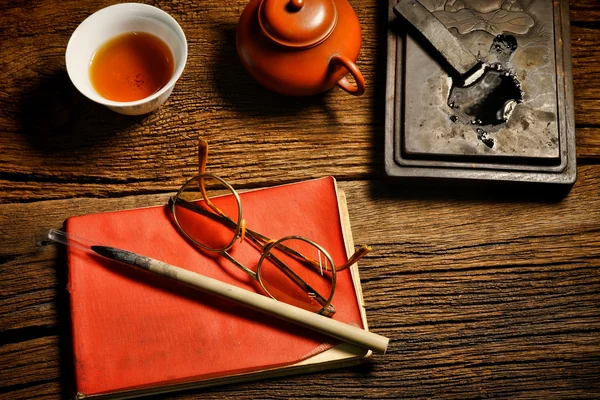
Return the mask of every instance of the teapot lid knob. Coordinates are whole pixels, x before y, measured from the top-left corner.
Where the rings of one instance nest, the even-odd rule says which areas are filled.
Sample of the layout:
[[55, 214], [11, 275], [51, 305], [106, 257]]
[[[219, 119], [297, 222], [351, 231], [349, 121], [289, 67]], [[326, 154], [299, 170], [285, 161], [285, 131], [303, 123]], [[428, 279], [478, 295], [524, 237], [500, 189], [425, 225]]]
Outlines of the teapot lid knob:
[[289, 4], [289, 6], [292, 10], [296, 11], [300, 10], [303, 6], [304, 4], [304, 0], [290, 0], [288, 4]]
[[337, 23], [337, 11], [334, 0], [261, 0], [258, 11], [258, 21], [265, 35], [277, 43], [287, 47], [302, 48], [315, 46], [327, 39], [334, 29]]

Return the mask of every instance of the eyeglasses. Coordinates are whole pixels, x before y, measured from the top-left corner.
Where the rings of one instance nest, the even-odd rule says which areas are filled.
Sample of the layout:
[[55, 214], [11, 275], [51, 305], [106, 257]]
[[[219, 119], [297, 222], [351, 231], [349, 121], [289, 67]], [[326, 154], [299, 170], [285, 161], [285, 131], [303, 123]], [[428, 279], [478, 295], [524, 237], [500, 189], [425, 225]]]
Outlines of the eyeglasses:
[[[258, 282], [266, 294], [275, 299], [327, 316], [333, 315], [336, 310], [331, 302], [334, 294], [336, 282], [336, 273], [352, 265], [370, 251], [369, 246], [362, 246], [342, 266], [336, 266], [327, 251], [317, 243], [305, 237], [293, 235], [274, 240], [247, 227], [242, 215], [242, 203], [239, 195], [231, 185], [220, 177], [205, 171], [208, 154], [208, 144], [201, 140], [199, 153], [200, 173], [184, 183], [175, 196], [169, 199], [169, 208], [180, 232], [189, 240], [201, 249], [221, 255]], [[248, 268], [229, 254], [229, 250], [239, 241], [246, 240], [261, 253], [255, 272]]]

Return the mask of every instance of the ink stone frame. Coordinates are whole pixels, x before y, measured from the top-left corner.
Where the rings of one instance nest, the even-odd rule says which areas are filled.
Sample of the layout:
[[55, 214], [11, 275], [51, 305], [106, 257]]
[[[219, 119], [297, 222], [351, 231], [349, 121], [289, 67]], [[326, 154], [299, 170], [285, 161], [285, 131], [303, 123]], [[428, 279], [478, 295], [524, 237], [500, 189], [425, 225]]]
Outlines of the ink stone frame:
[[[475, 54], [481, 56], [483, 47], [500, 35], [513, 35], [528, 48], [541, 52], [546, 64], [530, 65], [531, 56], [526, 67], [518, 68], [514, 73], [524, 81], [525, 102], [516, 106], [514, 110], [531, 110], [533, 117], [549, 115], [555, 106], [554, 118], [549, 117], [548, 127], [555, 123], [555, 130], [544, 132], [547, 148], [533, 147], [524, 149], [521, 155], [517, 146], [493, 149], [469, 124], [454, 124], [456, 119], [447, 103], [447, 95], [431, 97], [430, 92], [444, 92], [442, 75], [446, 75], [443, 64], [426, 44], [419, 41], [418, 32], [414, 32], [392, 11], [398, 0], [389, 0], [387, 34], [386, 98], [385, 119], [385, 174], [392, 179], [427, 181], [432, 180], [471, 182], [515, 182], [550, 185], [570, 189], [576, 179], [576, 159], [569, 13], [568, 0], [515, 0], [511, 2], [479, 1], [467, 6], [456, 7], [449, 1], [420, 0], [422, 4], [437, 16]], [[525, 88], [529, 82], [528, 72], [534, 73], [542, 68], [553, 71], [554, 91], [543, 93], [547, 101], [537, 110], [535, 106], [525, 107], [536, 102]], [[537, 118], [521, 119], [513, 114], [505, 125], [512, 124], [514, 138], [527, 137], [526, 124]], [[492, 21], [496, 14], [499, 21], [513, 18], [523, 26], [506, 30], [506, 25]], [[474, 16], [470, 24], [460, 26], [459, 19], [453, 16]], [[413, 73], [407, 83], [407, 75], [416, 70], [415, 65], [424, 70], [435, 71], [428, 76], [420, 71]], [[437, 120], [437, 124], [424, 127], [414, 123], [420, 118], [425, 126], [429, 120]], [[496, 143], [500, 143], [507, 129], [496, 131]], [[430, 86], [423, 86], [423, 74], [435, 83]], [[471, 37], [484, 38], [479, 43]], [[410, 114], [407, 119], [407, 109], [410, 105]]]

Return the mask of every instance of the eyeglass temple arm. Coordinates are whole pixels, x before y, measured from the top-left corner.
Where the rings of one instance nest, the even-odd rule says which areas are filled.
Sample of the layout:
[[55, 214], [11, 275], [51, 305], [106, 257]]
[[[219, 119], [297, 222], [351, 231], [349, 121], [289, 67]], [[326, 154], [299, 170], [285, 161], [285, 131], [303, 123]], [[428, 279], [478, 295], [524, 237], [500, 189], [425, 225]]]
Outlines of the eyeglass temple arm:
[[[339, 271], [343, 270], [351, 266], [367, 254], [372, 251], [371, 247], [363, 244], [359, 249], [358, 248], [345, 263], [339, 266], [335, 266], [336, 270]], [[310, 266], [319, 270], [323, 268], [322, 264], [305, 256], [301, 253], [280, 243], [278, 248], [299, 260], [305, 262]], [[246, 227], [247, 236], [255, 235], [265, 243], [272, 241], [272, 240], [265, 236]], [[328, 270], [328, 266], [325, 266], [324, 270]]]
[[[203, 174], [205, 173], [208, 157], [208, 144], [205, 140], [201, 139], [199, 141], [198, 159], [199, 165], [199, 174]], [[204, 180], [202, 177], [199, 181], [199, 185], [202, 196], [207, 204], [216, 212], [221, 215], [224, 215], [210, 200], [205, 187]]]
[[352, 255], [345, 263], [340, 266], [336, 266], [336, 269], [339, 271], [343, 270], [351, 266], [366, 255], [367, 254], [372, 251], [371, 247], [367, 245], [362, 245], [360, 248], [355, 251]]
[[226, 251], [223, 251], [219, 253], [223, 256], [236, 266], [241, 269], [253, 278], [253, 279], [258, 280], [257, 274], [239, 262], [234, 258]]
[[[231, 229], [236, 229], [237, 223], [224, 214], [213, 214], [192, 203], [179, 199], [179, 203], [186, 208], [199, 213], [218, 222], [223, 223]], [[285, 245], [280, 244], [278, 248], [297, 259], [306, 263], [311, 267], [320, 270], [323, 266], [316, 261], [309, 258]], [[370, 246], [364, 245], [354, 252], [354, 253], [345, 263], [340, 266], [336, 266], [336, 270], [340, 271], [345, 269], [354, 264], [372, 250]], [[247, 227], [241, 231], [246, 231], [246, 236], [262, 251], [266, 243], [273, 240]], [[174, 201], [171, 197], [169, 201], [171, 211], [173, 211]], [[326, 265], [325, 270], [329, 270]]]
[[[225, 224], [228, 227], [232, 229], [236, 229], [237, 223], [224, 214], [215, 214], [211, 213], [204, 209], [192, 203], [182, 199], [178, 199], [177, 204], [178, 204], [191, 211], [196, 212], [200, 214], [217, 222]], [[173, 197], [170, 197], [168, 203], [169, 201], [169, 207], [171, 212], [173, 212], [176, 203]]]
[[[208, 159], [208, 142], [200, 138], [199, 143], [198, 157], [199, 167], [199, 174], [204, 174], [206, 170], [206, 167]], [[217, 206], [213, 204], [208, 195], [206, 189], [204, 182], [204, 178], [199, 178], [199, 187], [203, 198], [208, 206], [221, 216], [226, 217], [226, 214], [221, 211]], [[242, 236], [244, 236], [244, 229], [242, 229]]]
[[[208, 142], [203, 139], [199, 139], [198, 161], [199, 163], [199, 173], [201, 174], [205, 173], [208, 160]], [[335, 267], [338, 271], [343, 270], [354, 264], [372, 250], [370, 246], [362, 245], [343, 265]], [[205, 202], [216, 212], [224, 218], [235, 224], [235, 222], [229, 219], [230, 218], [211, 202], [207, 194], [203, 178], [200, 181], [200, 189]], [[264, 246], [267, 242], [272, 241], [269, 238], [256, 232], [246, 228], [245, 224], [245, 220], [242, 220], [243, 225], [241, 231], [240, 241], [243, 241], [246, 231], [261, 239], [264, 243], [261, 244], [257, 242], [255, 238], [251, 238], [255, 244]], [[292, 255], [303, 261], [304, 261], [317, 268], [321, 268], [321, 265], [314, 260], [309, 259], [300, 253], [283, 245], [282, 246], [288, 254]]]
[[198, 159], [199, 163], [199, 173], [201, 174], [205, 173], [208, 157], [208, 142], [200, 138], [199, 143]]
[[[179, 198], [176, 204], [179, 204], [191, 211], [196, 212], [216, 222], [222, 223], [229, 228], [235, 230], [238, 224], [225, 214], [214, 214], [192, 203]], [[244, 226], [243, 231], [248, 233], [247, 237], [262, 251], [266, 242], [273, 241], [269, 238]], [[169, 207], [171, 212], [173, 213], [175, 204], [175, 201], [172, 196], [169, 200]], [[245, 220], [241, 222], [245, 224]]]

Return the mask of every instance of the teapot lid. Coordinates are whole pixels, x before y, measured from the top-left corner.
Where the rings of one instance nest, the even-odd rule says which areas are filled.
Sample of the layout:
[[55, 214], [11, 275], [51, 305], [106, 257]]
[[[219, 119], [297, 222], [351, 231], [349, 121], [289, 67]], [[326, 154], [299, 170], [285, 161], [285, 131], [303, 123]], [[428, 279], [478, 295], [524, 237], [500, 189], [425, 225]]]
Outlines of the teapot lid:
[[259, 4], [258, 16], [259, 24], [266, 35], [274, 41], [284, 46], [298, 48], [315, 46], [325, 40], [333, 31], [337, 22], [337, 11], [333, 0], [264, 0]]

